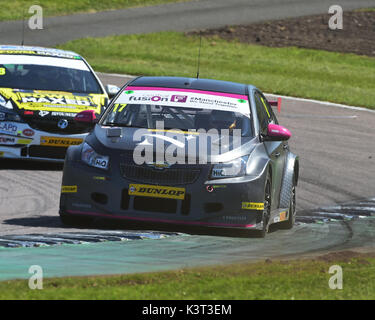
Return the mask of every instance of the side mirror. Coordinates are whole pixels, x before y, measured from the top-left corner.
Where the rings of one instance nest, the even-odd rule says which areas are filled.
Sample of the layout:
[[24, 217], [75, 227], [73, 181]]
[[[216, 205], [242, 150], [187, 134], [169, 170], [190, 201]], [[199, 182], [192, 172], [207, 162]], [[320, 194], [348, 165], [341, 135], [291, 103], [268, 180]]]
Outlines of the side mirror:
[[110, 99], [112, 99], [120, 90], [120, 88], [115, 85], [114, 85], [109, 84], [105, 86], [105, 90], [107, 93]]
[[98, 119], [96, 117], [95, 111], [93, 110], [85, 110], [80, 112], [75, 116], [74, 120], [79, 123], [86, 124], [93, 124], [97, 123]]
[[266, 140], [271, 141], [283, 141], [287, 140], [291, 137], [291, 133], [289, 130], [282, 126], [274, 124], [268, 124], [267, 134], [265, 137]]

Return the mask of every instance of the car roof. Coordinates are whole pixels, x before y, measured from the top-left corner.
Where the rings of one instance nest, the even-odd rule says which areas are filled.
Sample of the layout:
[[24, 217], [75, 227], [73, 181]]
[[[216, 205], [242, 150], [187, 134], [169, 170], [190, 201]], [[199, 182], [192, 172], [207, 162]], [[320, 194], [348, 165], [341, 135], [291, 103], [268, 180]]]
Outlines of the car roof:
[[43, 56], [63, 58], [78, 59], [83, 59], [80, 55], [72, 51], [63, 50], [59, 49], [42, 47], [32, 46], [27, 46], [7, 45], [0, 45], [0, 54], [11, 54], [18, 55], [16, 54], [31, 55]]
[[256, 87], [250, 85], [239, 83], [227, 81], [220, 80], [180, 77], [149, 77], [143, 76], [135, 79], [129, 85], [133, 86], [150, 87], [159, 87], [170, 88], [189, 89], [229, 93], [247, 95], [249, 90]]

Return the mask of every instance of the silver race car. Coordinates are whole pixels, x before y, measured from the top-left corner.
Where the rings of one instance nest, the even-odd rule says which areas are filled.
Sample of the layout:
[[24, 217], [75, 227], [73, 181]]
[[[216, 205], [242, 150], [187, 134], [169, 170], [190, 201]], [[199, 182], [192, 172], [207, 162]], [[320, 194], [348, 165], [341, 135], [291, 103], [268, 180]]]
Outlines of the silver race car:
[[39, 47], [15, 46], [2, 46], [0, 48], [0, 157], [5, 158], [30, 159], [57, 161], [64, 161], [67, 146], [81, 144], [91, 127], [86, 124], [75, 122], [74, 117], [83, 110], [93, 110], [98, 117], [104, 110], [108, 97], [103, 86], [87, 62], [79, 55], [73, 52]]
[[60, 216], [63, 223], [70, 225], [97, 218], [105, 218], [161, 224], [254, 230], [262, 237], [266, 234], [270, 225], [276, 223], [285, 228], [293, 228], [296, 202], [295, 189], [298, 181], [299, 165], [298, 157], [290, 151], [287, 140], [292, 136], [287, 129], [279, 125], [273, 110], [261, 91], [254, 86], [224, 81], [171, 77], [139, 77], [124, 86], [113, 100], [98, 122], [91, 111], [83, 111], [76, 116], [77, 123], [89, 123], [96, 126], [81, 145], [69, 147], [65, 159], [60, 202]]

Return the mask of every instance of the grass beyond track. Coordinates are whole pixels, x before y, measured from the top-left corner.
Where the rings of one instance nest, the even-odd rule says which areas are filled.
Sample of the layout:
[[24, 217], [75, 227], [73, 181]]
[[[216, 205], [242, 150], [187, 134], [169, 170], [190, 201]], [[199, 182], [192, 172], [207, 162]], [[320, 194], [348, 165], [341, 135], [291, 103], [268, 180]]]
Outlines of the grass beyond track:
[[[291, 47], [281, 48], [272, 48], [235, 42], [228, 42], [218, 38], [204, 38], [202, 42], [200, 78], [213, 78], [253, 84], [266, 92], [334, 102], [375, 109], [375, 58], [370, 57]], [[103, 38], [88, 38], [71, 41], [59, 47], [72, 50], [83, 55], [96, 71], [142, 75], [167, 75], [195, 77], [197, 72], [197, 59], [199, 44], [199, 36], [187, 36], [182, 33], [170, 32], [163, 32], [150, 34], [111, 36]]]
[[[307, 261], [297, 261], [281, 262], [269, 261], [250, 264], [241, 264], [226, 266], [189, 269], [166, 272], [129, 275], [88, 277], [61, 278], [45, 279], [42, 290], [31, 290], [28, 286], [28, 280], [20, 280], [0, 282], [0, 300], [7, 299], [134, 299], [138, 300], [157, 299], [234, 299], [238, 300], [267, 299], [359, 299], [375, 299], [375, 258], [358, 257], [348, 259]], [[329, 286], [330, 277], [336, 276], [337, 272], [330, 274], [329, 270], [332, 265], [339, 265], [342, 269], [342, 289], [333, 290]]]
[[32, 13], [28, 13], [29, 8], [33, 5], [38, 5], [42, 7], [44, 16], [55, 16], [79, 13], [93, 13], [101, 11], [110, 10], [123, 9], [133, 7], [156, 5], [173, 2], [178, 2], [187, 1], [189, 0], [104, 0], [66, 0], [62, 1], [50, 0], [12, 0], [10, 1], [2, 1], [0, 13], [0, 21], [5, 20], [17, 20], [23, 18], [23, 14], [27, 17], [32, 16]]
[[359, 9], [355, 10], [355, 11], [360, 12], [374, 12], [375, 10], [375, 8], [363, 8]]

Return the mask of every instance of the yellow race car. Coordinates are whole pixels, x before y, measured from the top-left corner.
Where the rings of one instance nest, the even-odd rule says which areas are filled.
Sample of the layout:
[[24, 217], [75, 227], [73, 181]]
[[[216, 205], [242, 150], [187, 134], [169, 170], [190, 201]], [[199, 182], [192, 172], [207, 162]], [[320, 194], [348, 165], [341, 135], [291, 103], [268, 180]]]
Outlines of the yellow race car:
[[80, 112], [86, 110], [93, 110], [98, 117], [103, 112], [108, 101], [108, 94], [100, 81], [88, 63], [78, 54], [68, 51], [38, 47], [16, 46], [4, 46], [0, 47], [0, 157], [5, 158], [32, 159], [54, 161], [63, 161], [68, 146], [80, 144], [92, 127], [88, 124], [78, 123], [73, 118]]

